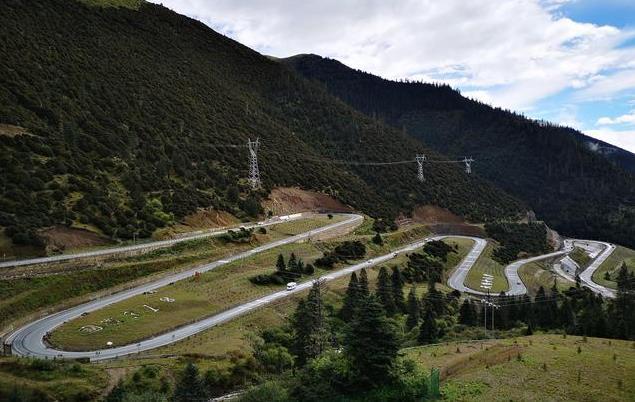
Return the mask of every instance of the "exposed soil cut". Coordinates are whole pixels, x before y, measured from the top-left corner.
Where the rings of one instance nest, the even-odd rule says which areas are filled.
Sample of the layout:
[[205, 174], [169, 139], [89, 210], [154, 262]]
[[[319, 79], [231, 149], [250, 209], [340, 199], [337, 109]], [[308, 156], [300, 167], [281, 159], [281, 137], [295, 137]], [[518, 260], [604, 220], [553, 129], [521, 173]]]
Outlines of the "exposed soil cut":
[[86, 247], [91, 247], [110, 244], [113, 243], [108, 239], [103, 237], [93, 232], [87, 230], [67, 227], [63, 226], [56, 226], [39, 231], [39, 234], [44, 240], [46, 244], [47, 252], [55, 252]]
[[460, 217], [454, 214], [448, 210], [434, 205], [423, 205], [415, 208], [412, 214], [412, 220], [415, 222], [427, 224], [450, 223], [456, 224], [459, 223], [464, 223], [464, 220]]
[[266, 211], [270, 211], [275, 215], [281, 215], [300, 212], [307, 212], [311, 211], [320, 212], [328, 211], [339, 212], [348, 212], [353, 211], [351, 207], [345, 205], [336, 199], [326, 194], [294, 188], [281, 187], [273, 189], [268, 198], [262, 202], [263, 207]]

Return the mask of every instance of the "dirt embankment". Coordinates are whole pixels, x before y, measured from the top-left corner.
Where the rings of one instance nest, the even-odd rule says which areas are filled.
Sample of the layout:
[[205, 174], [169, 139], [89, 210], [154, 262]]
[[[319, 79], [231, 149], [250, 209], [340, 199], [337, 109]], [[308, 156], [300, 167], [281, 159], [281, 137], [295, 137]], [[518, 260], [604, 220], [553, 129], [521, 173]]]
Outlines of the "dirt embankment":
[[432, 205], [423, 205], [415, 208], [412, 213], [411, 221], [424, 224], [432, 233], [444, 235], [461, 235], [483, 237], [485, 236], [484, 230], [478, 226], [466, 223], [463, 218], [453, 213], [446, 209]]
[[160, 240], [178, 237], [186, 233], [200, 231], [198, 230], [213, 229], [223, 227], [227, 227], [239, 224], [241, 222], [234, 216], [226, 211], [222, 211], [211, 209], [200, 209], [194, 213], [186, 216], [178, 223], [174, 225], [156, 230], [151, 237], [155, 240]]
[[110, 240], [88, 230], [73, 228], [62, 226], [55, 226], [40, 231], [39, 234], [46, 243], [47, 254], [66, 250], [70, 250], [112, 244]]
[[263, 201], [262, 205], [265, 211], [270, 211], [275, 215], [283, 215], [292, 213], [313, 211], [318, 212], [328, 211], [333, 212], [351, 212], [352, 208], [345, 205], [336, 199], [326, 194], [295, 188], [282, 187], [273, 189], [268, 198]]

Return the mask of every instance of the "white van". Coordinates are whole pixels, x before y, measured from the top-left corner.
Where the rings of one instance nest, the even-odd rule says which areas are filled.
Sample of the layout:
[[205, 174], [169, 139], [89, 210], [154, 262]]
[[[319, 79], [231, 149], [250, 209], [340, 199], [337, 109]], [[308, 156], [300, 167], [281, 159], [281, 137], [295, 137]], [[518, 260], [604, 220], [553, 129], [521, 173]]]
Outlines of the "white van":
[[296, 288], [297, 284], [296, 282], [291, 282], [287, 283], [287, 289], [288, 291], [292, 290]]

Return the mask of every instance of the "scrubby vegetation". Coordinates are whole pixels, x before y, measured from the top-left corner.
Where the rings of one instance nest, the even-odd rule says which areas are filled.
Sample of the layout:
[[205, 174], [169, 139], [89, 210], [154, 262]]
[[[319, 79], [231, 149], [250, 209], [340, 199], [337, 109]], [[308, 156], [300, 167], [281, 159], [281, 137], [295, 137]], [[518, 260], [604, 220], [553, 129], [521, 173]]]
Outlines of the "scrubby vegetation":
[[315, 261], [315, 265], [322, 268], [332, 268], [337, 262], [345, 262], [348, 260], [355, 260], [363, 258], [366, 253], [366, 246], [361, 241], [356, 240], [352, 241], [345, 241], [339, 244], [330, 252], [325, 252], [323, 256]]
[[[92, 224], [109, 237], [123, 239], [148, 237], [155, 229], [169, 224], [203, 206], [231, 212], [240, 218], [259, 214], [261, 196], [276, 185], [297, 186], [324, 191], [371, 215], [384, 218], [387, 226], [399, 211], [409, 212], [416, 204], [434, 203], [477, 221], [517, 215], [523, 208], [519, 202], [482, 180], [465, 175], [459, 166], [430, 166], [425, 187], [417, 184], [414, 166], [402, 165], [379, 167], [342, 166], [328, 162], [335, 160], [411, 160], [416, 152], [436, 155], [417, 141], [351, 109], [318, 86], [302, 78], [290, 69], [216, 33], [197, 21], [176, 14], [160, 5], [127, 1], [98, 1], [104, 4], [134, 4], [139, 9], [124, 7], [92, 7], [72, 0], [9, 1], [0, 16], [0, 123], [23, 128], [24, 134], [13, 136], [0, 135], [0, 223], [16, 244], [39, 244], [36, 229], [52, 225]], [[247, 184], [247, 139], [259, 136], [262, 142], [259, 155], [264, 190], [252, 193]]]
[[409, 255], [407, 264], [403, 271], [403, 275], [409, 282], [428, 282], [437, 283], [441, 282], [445, 267], [443, 262], [446, 262], [449, 253], [456, 253], [456, 249], [442, 241], [430, 241], [424, 246], [421, 253], [413, 253]]
[[546, 253], [549, 249], [547, 242], [547, 236], [545, 224], [539, 223], [532, 223], [526, 224], [505, 222], [503, 223], [489, 223], [485, 225], [485, 229], [489, 237], [497, 240], [500, 246], [496, 248], [492, 254], [492, 258], [496, 261], [502, 264], [506, 264], [519, 258], [521, 252], [526, 254], [537, 255]]
[[263, 285], [272, 284], [277, 284], [279, 285], [300, 279], [304, 275], [312, 275], [315, 271], [313, 264], [305, 264], [301, 258], [297, 258], [293, 251], [288, 258], [288, 263], [286, 263], [283, 255], [279, 253], [276, 265], [276, 271], [270, 274], [261, 274], [250, 278], [250, 281], [255, 284]]

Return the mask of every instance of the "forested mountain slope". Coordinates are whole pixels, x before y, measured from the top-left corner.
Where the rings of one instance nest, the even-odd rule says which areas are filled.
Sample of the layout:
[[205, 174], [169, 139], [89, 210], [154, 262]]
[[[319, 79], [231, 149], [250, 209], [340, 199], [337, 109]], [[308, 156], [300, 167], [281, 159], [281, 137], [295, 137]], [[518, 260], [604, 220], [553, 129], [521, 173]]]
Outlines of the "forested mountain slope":
[[[359, 161], [412, 160], [417, 152], [444, 159], [416, 140], [357, 111], [279, 62], [273, 61], [217, 33], [202, 24], [157, 5], [141, 3], [139, 9], [94, 7], [70, 0], [8, 0], [0, 5], [0, 186], [0, 224], [16, 243], [36, 243], [35, 229], [54, 224], [89, 224], [114, 237], [148, 236], [155, 229], [200, 207], [213, 207], [244, 216], [257, 214], [259, 200], [272, 186], [298, 186], [327, 192], [373, 216], [390, 217], [424, 203], [440, 205], [468, 218], [479, 221], [518, 216], [526, 206], [484, 180], [464, 173], [460, 165], [437, 164], [427, 167], [425, 185], [416, 181], [416, 165], [362, 166], [337, 164], [332, 160]], [[259, 157], [264, 190], [250, 193], [246, 181], [248, 165], [247, 138], [261, 138]]]
[[508, 192], [522, 199], [552, 227], [568, 235], [603, 239], [635, 246], [635, 177], [625, 170], [635, 166], [635, 154], [595, 141], [600, 147], [589, 145], [590, 139], [572, 129], [536, 122], [519, 115], [464, 98], [459, 92], [449, 87], [422, 83], [389, 81], [348, 67], [339, 62], [314, 55], [300, 55], [283, 60], [307, 78], [322, 82], [331, 93], [368, 115], [379, 119], [423, 141], [434, 150], [453, 156], [473, 156], [476, 160], [474, 167], [475, 173], [490, 180]]

